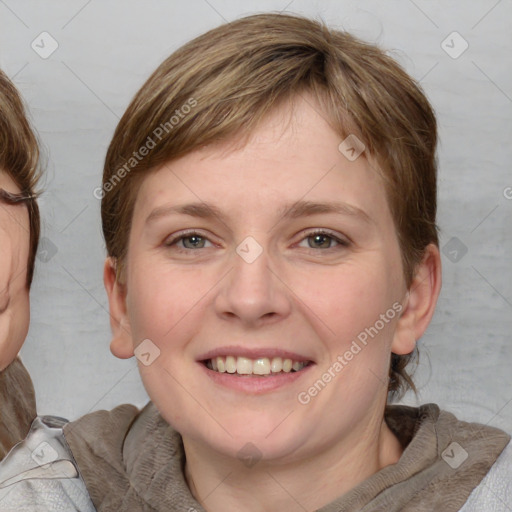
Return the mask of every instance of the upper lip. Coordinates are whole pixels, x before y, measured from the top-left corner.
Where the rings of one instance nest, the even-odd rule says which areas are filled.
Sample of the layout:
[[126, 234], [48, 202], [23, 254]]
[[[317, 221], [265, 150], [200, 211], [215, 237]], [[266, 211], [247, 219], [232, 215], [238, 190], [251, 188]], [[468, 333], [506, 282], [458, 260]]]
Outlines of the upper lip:
[[219, 347], [205, 353], [198, 357], [198, 361], [203, 361], [219, 357], [233, 356], [238, 357], [244, 357], [255, 360], [257, 359], [266, 357], [270, 359], [275, 357], [279, 357], [283, 359], [289, 359], [300, 362], [313, 362], [312, 358], [310, 357], [293, 352], [274, 348], [248, 348], [240, 346], [228, 346], [224, 347]]

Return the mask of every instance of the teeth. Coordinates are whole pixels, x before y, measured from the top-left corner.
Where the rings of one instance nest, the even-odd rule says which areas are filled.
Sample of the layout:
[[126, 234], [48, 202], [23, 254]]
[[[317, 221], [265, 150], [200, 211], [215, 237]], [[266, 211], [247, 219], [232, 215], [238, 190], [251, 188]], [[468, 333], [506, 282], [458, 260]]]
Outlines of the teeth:
[[289, 373], [293, 370], [295, 372], [299, 371], [306, 366], [306, 362], [293, 361], [292, 359], [283, 359], [279, 357], [275, 357], [271, 359], [265, 357], [254, 360], [244, 357], [225, 356], [227, 357], [216, 357], [207, 361], [206, 366], [210, 369], [222, 373], [226, 372], [232, 374], [236, 373], [240, 375], [255, 375], [266, 376], [282, 372]]
[[252, 364], [252, 373], [256, 374], [257, 375], [266, 375], [270, 374], [271, 370], [270, 362], [268, 358], [262, 358], [255, 360]]
[[238, 374], [242, 374], [247, 375], [252, 373], [252, 362], [250, 359], [243, 357], [238, 357], [237, 359], [236, 366], [236, 370]]
[[277, 373], [281, 372], [283, 367], [283, 363], [282, 358], [276, 357], [272, 359], [271, 366], [271, 370], [273, 373]]
[[236, 359], [232, 356], [227, 356], [225, 360], [225, 364], [226, 372], [227, 372], [231, 374], [235, 373], [237, 369]]

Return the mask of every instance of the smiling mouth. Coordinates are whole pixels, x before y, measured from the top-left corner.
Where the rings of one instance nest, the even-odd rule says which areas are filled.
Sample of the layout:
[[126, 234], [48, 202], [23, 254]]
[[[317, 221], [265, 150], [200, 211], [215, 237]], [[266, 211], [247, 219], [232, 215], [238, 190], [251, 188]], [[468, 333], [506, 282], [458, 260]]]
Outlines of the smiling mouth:
[[270, 358], [265, 357], [254, 359], [244, 357], [226, 356], [220, 356], [208, 359], [202, 362], [207, 368], [218, 373], [226, 373], [236, 375], [249, 375], [263, 377], [273, 376], [282, 374], [298, 372], [313, 363], [310, 361], [297, 361], [287, 358], [276, 357]]

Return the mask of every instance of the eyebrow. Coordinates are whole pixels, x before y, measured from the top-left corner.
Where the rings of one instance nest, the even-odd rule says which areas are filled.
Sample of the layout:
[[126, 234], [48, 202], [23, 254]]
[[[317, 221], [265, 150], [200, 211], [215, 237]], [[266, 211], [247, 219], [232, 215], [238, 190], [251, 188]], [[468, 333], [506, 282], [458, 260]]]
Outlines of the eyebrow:
[[186, 215], [201, 218], [212, 218], [217, 217], [224, 221], [224, 214], [216, 207], [210, 204], [203, 202], [198, 202], [181, 205], [159, 207], [153, 210], [146, 219], [146, 224], [153, 222], [163, 217], [175, 214], [180, 215]]
[[[353, 205], [343, 202], [317, 202], [300, 200], [284, 207], [279, 210], [280, 220], [293, 219], [321, 214], [328, 214], [333, 213], [352, 217], [363, 221], [369, 224], [373, 222], [369, 215], [363, 210]], [[151, 212], [146, 219], [146, 224], [151, 223], [163, 217], [175, 214], [180, 215], [186, 215], [205, 219], [218, 218], [224, 223], [226, 222], [226, 217], [219, 208], [209, 203], [203, 202], [196, 202], [187, 204], [158, 207]]]
[[363, 210], [353, 205], [343, 202], [318, 202], [306, 201], [300, 200], [282, 209], [281, 214], [281, 219], [292, 219], [319, 214], [332, 213], [353, 217], [364, 221], [367, 223], [372, 223], [372, 220], [368, 214]]

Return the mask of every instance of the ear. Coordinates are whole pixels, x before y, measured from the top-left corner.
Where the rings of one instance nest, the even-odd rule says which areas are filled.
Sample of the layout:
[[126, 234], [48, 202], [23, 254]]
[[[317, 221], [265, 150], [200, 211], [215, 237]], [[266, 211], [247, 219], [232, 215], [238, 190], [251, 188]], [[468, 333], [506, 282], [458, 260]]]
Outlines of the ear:
[[438, 247], [433, 244], [428, 244], [423, 259], [416, 269], [414, 277], [403, 304], [403, 309], [395, 331], [392, 346], [392, 352], [399, 355], [408, 354], [414, 350], [417, 340], [423, 335], [433, 316], [441, 287], [441, 261]]
[[130, 358], [134, 355], [134, 351], [130, 325], [127, 313], [126, 304], [126, 285], [119, 282], [116, 269], [116, 261], [112, 258], [108, 257], [105, 262], [104, 269], [104, 285], [108, 296], [110, 315], [110, 321], [112, 333], [112, 338], [110, 348], [112, 354], [119, 358], [124, 359]]

